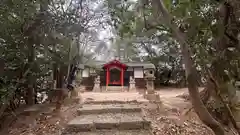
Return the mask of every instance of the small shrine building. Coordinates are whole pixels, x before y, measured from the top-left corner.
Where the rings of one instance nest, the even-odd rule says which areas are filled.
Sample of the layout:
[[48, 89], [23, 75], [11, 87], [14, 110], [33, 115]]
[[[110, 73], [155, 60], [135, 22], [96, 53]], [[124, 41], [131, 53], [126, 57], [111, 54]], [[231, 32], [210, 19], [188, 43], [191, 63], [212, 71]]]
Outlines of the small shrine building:
[[[154, 76], [155, 67], [152, 63], [142, 62], [125, 62], [115, 59], [106, 63], [102, 62], [95, 63], [95, 67], [87, 65], [85, 65], [83, 70], [82, 73], [82, 84], [87, 88], [85, 89], [90, 91], [94, 89], [94, 83], [96, 83], [96, 81], [98, 81], [100, 89], [105, 89], [103, 88], [114, 86], [114, 87], [118, 86], [128, 88], [134, 81], [134, 87], [141, 89], [144, 89], [146, 86], [146, 82], [145, 78], [146, 74], [150, 74], [150, 75]], [[100, 79], [96, 80], [96, 78]]]

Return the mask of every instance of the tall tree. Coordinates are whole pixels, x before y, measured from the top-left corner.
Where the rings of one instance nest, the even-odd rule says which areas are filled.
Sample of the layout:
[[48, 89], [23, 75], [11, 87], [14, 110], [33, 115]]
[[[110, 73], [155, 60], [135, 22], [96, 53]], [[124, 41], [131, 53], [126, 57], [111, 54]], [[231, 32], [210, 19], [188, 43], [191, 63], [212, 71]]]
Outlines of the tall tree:
[[[74, 63], [81, 63], [83, 58], [88, 59], [94, 57], [94, 54], [89, 52], [78, 46], [85, 40], [91, 40], [99, 32], [96, 30], [103, 30], [104, 20], [101, 18], [106, 16], [104, 15], [98, 2], [96, 6], [91, 5], [96, 1], [86, 1], [72, 0], [64, 2], [61, 0], [40, 0], [32, 1], [28, 0], [12, 1], [4, 0], [0, 2], [0, 23], [2, 27], [0, 27], [0, 45], [1, 65], [1, 69], [0, 84], [0, 118], [5, 111], [12, 111], [22, 103], [22, 97], [28, 105], [36, 104], [36, 94], [44, 91], [46, 92], [50, 89], [48, 84], [51, 80], [51, 75], [53, 72], [57, 74], [54, 78], [58, 78], [59, 87], [62, 87], [63, 76], [66, 76], [67, 66]], [[76, 40], [81, 34], [89, 34], [84, 39]], [[82, 54], [74, 52], [76, 47], [79, 47], [79, 51]], [[96, 40], [92, 40], [95, 45], [91, 48], [96, 48]], [[91, 46], [89, 43], [84, 46]], [[70, 50], [70, 44], [73, 44]], [[69, 53], [71, 53], [71, 57], [69, 57]], [[58, 67], [61, 69], [59, 73]]]
[[[235, 104], [230, 99], [235, 96], [232, 81], [235, 80], [234, 75], [239, 74], [237, 70], [239, 66], [235, 63], [239, 63], [238, 57], [239, 57], [237, 37], [239, 22], [237, 21], [238, 15], [237, 11], [239, 2], [233, 1], [223, 1], [219, 2], [215, 1], [175, 1], [174, 3], [170, 0], [165, 1], [157, 0], [152, 0], [150, 1], [146, 0], [144, 1], [138, 1], [127, 8], [122, 9], [117, 6], [111, 6], [115, 11], [113, 19], [117, 20], [117, 24], [116, 27], [121, 34], [119, 35], [129, 34], [129, 31], [133, 32], [132, 34], [136, 36], [160, 33], [168, 34], [167, 37], [172, 36], [174, 41], [175, 39], [180, 46], [179, 48], [183, 58], [183, 62], [189, 90], [194, 108], [201, 120], [213, 130], [217, 134], [225, 134], [221, 124], [210, 114], [201, 100], [198, 90], [198, 77], [197, 70], [200, 70], [204, 78], [208, 80], [206, 90], [214, 97], [216, 101], [222, 104], [230, 122], [234, 125], [235, 129], [239, 129], [238, 128], [229, 108], [225, 101], [231, 104]], [[134, 10], [140, 11], [133, 16], [122, 19], [122, 14], [133, 14]], [[149, 46], [145, 47], [148, 52], [153, 52]], [[224, 100], [222, 95], [226, 94], [230, 97]], [[221, 65], [227, 63], [227, 61], [232, 61], [228, 64]], [[171, 38], [164, 38], [168, 40]]]

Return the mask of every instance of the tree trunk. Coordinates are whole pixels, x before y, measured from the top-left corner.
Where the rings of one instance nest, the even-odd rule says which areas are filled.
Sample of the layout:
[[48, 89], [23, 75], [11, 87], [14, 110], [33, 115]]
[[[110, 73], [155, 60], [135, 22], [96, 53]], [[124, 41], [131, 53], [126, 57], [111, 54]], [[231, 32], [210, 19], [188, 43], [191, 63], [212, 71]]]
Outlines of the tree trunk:
[[[34, 23], [32, 24], [26, 29], [23, 28], [23, 34], [28, 37], [28, 47], [29, 51], [28, 58], [28, 67], [32, 65], [33, 65], [35, 58], [34, 38], [34, 34], [36, 34], [36, 29], [42, 25], [41, 23], [45, 18], [45, 14], [44, 14], [47, 10], [48, 9], [48, 5], [49, 1], [41, 1], [40, 8], [40, 13], [37, 14], [35, 18]], [[27, 96], [28, 96], [27, 103], [28, 105], [32, 105], [35, 104], [36, 99], [36, 92], [34, 88], [36, 81], [36, 80], [32, 73], [31, 73], [29, 74], [28, 75], [28, 79]], [[27, 26], [30, 24], [26, 23]]]
[[[183, 62], [185, 66], [186, 75], [188, 84], [188, 89], [191, 99], [192, 104], [195, 111], [198, 115], [202, 122], [208, 126], [213, 130], [216, 135], [225, 135], [224, 130], [220, 123], [215, 120], [208, 111], [201, 99], [199, 93], [197, 79], [196, 68], [193, 63], [191, 56], [190, 50], [188, 46], [186, 35], [177, 28], [175, 24], [173, 24], [173, 18], [168, 12], [161, 0], [152, 0], [152, 4], [155, 9], [155, 11], [157, 14], [157, 19], [162, 18], [159, 22], [162, 21], [172, 29], [173, 33], [180, 44], [180, 47], [183, 58]], [[161, 13], [162, 17], [159, 16]]]
[[[236, 10], [239, 10], [239, 6], [235, 6], [240, 4], [238, 3], [237, 5], [236, 1], [226, 1], [219, 4], [219, 8], [217, 24], [221, 26], [217, 34], [218, 34], [213, 43], [213, 45], [217, 51], [218, 55], [216, 59], [212, 62], [212, 65], [209, 71], [208, 70], [209, 74], [211, 80], [213, 84], [213, 94], [216, 98], [215, 99], [221, 103], [222, 103], [225, 111], [226, 112], [222, 112], [228, 115], [227, 116], [232, 124], [240, 135], [240, 131], [232, 114], [232, 112], [229, 107], [225, 100], [229, 101], [229, 103], [231, 103], [231, 99], [235, 97], [236, 93], [236, 89], [232, 89], [228, 87], [224, 87], [228, 84], [231, 83], [231, 79], [229, 75], [225, 72], [226, 69], [231, 72], [232, 68], [230, 62], [234, 60], [237, 60], [233, 53], [229, 51], [228, 50], [229, 47], [232, 47], [239, 51], [240, 51], [239, 44], [237, 40], [237, 38], [240, 26], [239, 27], [240, 23], [237, 21], [238, 19], [236, 16]], [[221, 96], [225, 94], [229, 98], [223, 99]]]
[[[34, 84], [36, 83], [34, 78], [36, 77], [33, 77], [33, 73], [31, 71], [28, 75], [28, 81], [27, 79], [28, 84], [27, 91], [27, 103], [28, 105], [32, 105], [35, 104], [35, 93]], [[35, 50], [33, 44], [33, 38], [31, 37], [29, 37], [28, 42], [28, 47], [29, 51], [28, 58], [28, 67], [29, 69], [31, 65], [33, 65], [35, 57]], [[30, 70], [33, 71], [33, 69]]]

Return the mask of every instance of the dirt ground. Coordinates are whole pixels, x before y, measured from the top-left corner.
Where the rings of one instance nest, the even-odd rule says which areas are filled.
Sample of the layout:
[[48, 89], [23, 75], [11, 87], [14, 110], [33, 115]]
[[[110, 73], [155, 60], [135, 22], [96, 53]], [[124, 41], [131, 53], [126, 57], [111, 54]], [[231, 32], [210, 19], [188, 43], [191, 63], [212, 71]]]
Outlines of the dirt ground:
[[162, 102], [165, 107], [173, 108], [177, 108], [181, 110], [185, 109], [185, 108], [189, 107], [190, 103], [188, 102], [184, 102], [186, 101], [182, 98], [176, 97], [185, 93], [188, 93], [188, 90], [186, 88], [178, 89], [170, 88], [166, 88], [164, 89], [156, 90], [157, 92], [160, 96]]
[[191, 103], [186, 101], [182, 98], [178, 97], [180, 95], [188, 93], [188, 91], [186, 88], [180, 89], [167, 88], [159, 90], [157, 92], [160, 96], [162, 104], [158, 105], [158, 109], [156, 109], [156, 105], [150, 105], [148, 104], [145, 108], [146, 116], [150, 118], [153, 124], [153, 129], [154, 135], [213, 135], [212, 131], [201, 122], [195, 112], [192, 111], [188, 112], [189, 108], [191, 108]]
[[[161, 104], [150, 103], [137, 93], [122, 92], [120, 93], [95, 93], [91, 92], [81, 93], [83, 100], [92, 100], [99, 101], [106, 100], [113, 101], [111, 100], [124, 101], [138, 101], [142, 102], [146, 118], [150, 119], [152, 122], [154, 135], [212, 135], [212, 133], [206, 126], [201, 123], [195, 113], [191, 112], [186, 115], [185, 113], [191, 106], [191, 104], [183, 99], [177, 96], [187, 92], [187, 89], [176, 89], [165, 88], [156, 91], [160, 96], [161, 100]], [[8, 129], [8, 133], [0, 134], [3, 135], [57, 135], [61, 135], [62, 132], [68, 121], [72, 120], [76, 115], [76, 111], [79, 105], [73, 104], [72, 105], [64, 106], [62, 109], [60, 114], [48, 113], [43, 114], [38, 117], [36, 122], [32, 122], [31, 126], [25, 119], [30, 119], [23, 116], [19, 116], [15, 123]]]

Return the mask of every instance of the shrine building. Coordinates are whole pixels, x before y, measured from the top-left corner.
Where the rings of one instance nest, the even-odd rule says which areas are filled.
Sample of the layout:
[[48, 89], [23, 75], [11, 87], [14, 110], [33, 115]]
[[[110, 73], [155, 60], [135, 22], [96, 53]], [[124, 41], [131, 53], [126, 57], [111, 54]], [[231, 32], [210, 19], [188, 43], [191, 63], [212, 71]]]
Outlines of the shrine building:
[[146, 74], [154, 76], [155, 67], [152, 63], [140, 62], [125, 62], [115, 59], [106, 63], [102, 62], [96, 62], [94, 66], [86, 65], [84, 65], [84, 68], [82, 72], [82, 82], [81, 84], [86, 87], [86, 90], [92, 91], [94, 87], [94, 83], [96, 82], [96, 78], [98, 78], [99, 84], [100, 89], [105, 89], [108, 87], [114, 87], [118, 86], [122, 87], [127, 88], [129, 87], [131, 82], [133, 83], [134, 81], [134, 85], [136, 88], [143, 89], [146, 87], [146, 82], [145, 78]]

